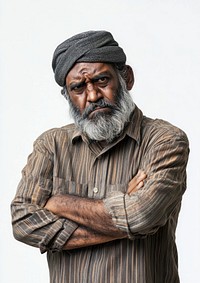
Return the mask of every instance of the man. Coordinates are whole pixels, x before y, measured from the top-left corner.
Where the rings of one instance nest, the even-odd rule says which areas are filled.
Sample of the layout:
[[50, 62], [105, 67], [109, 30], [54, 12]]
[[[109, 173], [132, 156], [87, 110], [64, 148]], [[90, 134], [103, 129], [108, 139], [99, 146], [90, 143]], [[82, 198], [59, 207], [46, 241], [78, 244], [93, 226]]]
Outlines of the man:
[[90, 31], [76, 35], [60, 44], [55, 50], [52, 64], [56, 81], [62, 88], [62, 93], [68, 100], [71, 113], [75, 123], [58, 129], [52, 129], [42, 134], [34, 144], [34, 148], [22, 173], [22, 178], [12, 205], [13, 229], [15, 238], [27, 244], [40, 248], [42, 253], [47, 252], [51, 282], [102, 283], [179, 283], [175, 237], [175, 232], [183, 194], [186, 188], [186, 167], [188, 156], [188, 141], [186, 135], [179, 129], [164, 121], [145, 117], [133, 102], [129, 93], [134, 83], [133, 71], [126, 63], [126, 57], [123, 51], [110, 33], [105, 31]]

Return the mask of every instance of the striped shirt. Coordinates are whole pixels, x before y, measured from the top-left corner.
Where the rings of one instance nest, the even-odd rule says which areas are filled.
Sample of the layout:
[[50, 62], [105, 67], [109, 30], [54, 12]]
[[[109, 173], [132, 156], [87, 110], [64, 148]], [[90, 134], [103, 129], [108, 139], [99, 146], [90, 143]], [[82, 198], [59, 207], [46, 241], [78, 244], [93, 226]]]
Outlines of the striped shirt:
[[[186, 188], [186, 167], [188, 156], [188, 141], [184, 132], [165, 121], [164, 120], [146, 118], [136, 106], [130, 122], [121, 136], [103, 148], [98, 142], [92, 142], [80, 134], [73, 124], [57, 129], [50, 130], [41, 135], [34, 143], [34, 148], [22, 173], [22, 178], [19, 184], [16, 195], [11, 205], [12, 213], [13, 232], [16, 239], [30, 245], [40, 248], [42, 253], [47, 251], [47, 256], [50, 273], [50, 282], [55, 283], [179, 283], [177, 252], [175, 240], [175, 232], [183, 194]], [[127, 232], [128, 238], [113, 241], [108, 243], [67, 251], [61, 249], [78, 226], [75, 222], [64, 218], [60, 218], [44, 208], [46, 202], [51, 195], [64, 193], [72, 194], [95, 199], [103, 199], [105, 207], [110, 214], [115, 225], [120, 229]], [[147, 176], [144, 186], [131, 195], [126, 194], [129, 181], [135, 176], [139, 169], [145, 170]]]

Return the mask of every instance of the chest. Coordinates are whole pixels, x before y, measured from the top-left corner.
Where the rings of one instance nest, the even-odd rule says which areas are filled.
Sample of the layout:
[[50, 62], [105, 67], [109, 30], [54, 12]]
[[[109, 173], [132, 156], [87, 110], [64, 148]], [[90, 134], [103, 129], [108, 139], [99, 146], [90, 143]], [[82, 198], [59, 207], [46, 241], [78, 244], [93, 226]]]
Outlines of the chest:
[[125, 192], [127, 188], [128, 183], [137, 172], [140, 166], [141, 158], [141, 149], [134, 140], [127, 138], [126, 140], [110, 147], [102, 149], [94, 145], [90, 147], [83, 142], [75, 145], [71, 145], [63, 149], [55, 155], [54, 166], [54, 184], [53, 193], [69, 193], [86, 197], [86, 196], [94, 198], [104, 198], [110, 191], [117, 190]]

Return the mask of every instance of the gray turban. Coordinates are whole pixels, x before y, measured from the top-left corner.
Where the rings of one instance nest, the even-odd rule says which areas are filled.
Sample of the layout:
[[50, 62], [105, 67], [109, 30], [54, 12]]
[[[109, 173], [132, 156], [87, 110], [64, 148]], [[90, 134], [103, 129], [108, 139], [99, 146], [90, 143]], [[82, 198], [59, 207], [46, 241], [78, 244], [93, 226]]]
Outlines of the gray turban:
[[126, 61], [126, 56], [123, 50], [114, 39], [111, 33], [106, 31], [88, 31], [76, 35], [68, 39], [59, 45], [56, 49], [53, 55], [52, 66], [53, 70], [55, 74], [55, 79], [57, 83], [61, 86], [65, 86], [65, 79], [68, 73], [75, 63], [80, 62], [93, 62], [116, 63], [122, 65], [124, 65]]

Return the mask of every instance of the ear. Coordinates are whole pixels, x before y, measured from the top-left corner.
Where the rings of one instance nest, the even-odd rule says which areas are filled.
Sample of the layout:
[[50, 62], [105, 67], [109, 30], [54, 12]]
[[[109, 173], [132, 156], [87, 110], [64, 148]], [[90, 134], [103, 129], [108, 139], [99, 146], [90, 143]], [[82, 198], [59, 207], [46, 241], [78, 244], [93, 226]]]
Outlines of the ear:
[[125, 79], [127, 90], [131, 90], [134, 84], [134, 74], [132, 69], [131, 66], [127, 65], [125, 67], [126, 69], [125, 76], [124, 80]]

